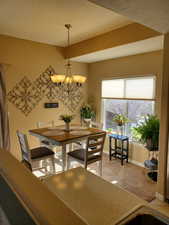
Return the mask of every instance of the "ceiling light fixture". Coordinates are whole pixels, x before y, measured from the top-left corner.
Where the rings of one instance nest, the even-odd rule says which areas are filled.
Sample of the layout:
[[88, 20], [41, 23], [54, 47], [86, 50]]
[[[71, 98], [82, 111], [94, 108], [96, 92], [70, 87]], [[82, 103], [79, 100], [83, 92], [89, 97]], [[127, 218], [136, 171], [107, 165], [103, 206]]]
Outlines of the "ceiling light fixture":
[[[82, 87], [82, 86], [85, 82], [86, 81], [86, 77], [82, 75], [72, 75], [71, 68], [72, 67], [70, 61], [69, 57], [67, 60], [67, 64], [64, 66], [66, 66], [66, 70], [65, 74], [55, 74], [51, 76], [51, 79], [53, 83], [54, 83], [65, 92], [67, 92], [69, 94], [70, 92], [74, 92], [77, 88]], [[69, 24], [65, 24], [65, 26], [68, 32], [68, 37], [67, 41], [68, 45], [67, 47], [69, 48], [70, 44], [70, 29], [73, 27]]]

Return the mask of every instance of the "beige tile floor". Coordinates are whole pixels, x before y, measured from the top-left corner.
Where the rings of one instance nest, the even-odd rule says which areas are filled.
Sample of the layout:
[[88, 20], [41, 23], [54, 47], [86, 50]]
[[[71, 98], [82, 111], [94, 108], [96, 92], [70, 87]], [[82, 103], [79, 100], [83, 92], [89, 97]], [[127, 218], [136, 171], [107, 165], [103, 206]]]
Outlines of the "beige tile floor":
[[[112, 159], [112, 161], [109, 161], [108, 155], [104, 153], [103, 158], [103, 174], [102, 178], [114, 184], [119, 186], [128, 191], [149, 202], [150, 202], [155, 198], [156, 187], [156, 183], [147, 178], [146, 173], [147, 172], [144, 168], [134, 165], [130, 163], [124, 163], [124, 167], [123, 165], [122, 167], [119, 159]], [[89, 170], [95, 174], [98, 175], [98, 167], [97, 163], [94, 163], [89, 166], [88, 170]], [[57, 162], [56, 163], [56, 169], [57, 173], [61, 172], [61, 162], [59, 166]], [[73, 162], [71, 167], [76, 167], [80, 164]], [[41, 172], [37, 171], [34, 173], [38, 176], [41, 176]]]
[[[125, 163], [122, 167], [119, 159], [112, 159], [110, 162], [107, 154], [104, 154], [103, 159], [103, 179], [104, 179], [114, 184], [118, 185], [128, 191], [149, 202], [155, 199], [156, 185], [156, 183], [151, 180], [146, 176], [147, 170], [144, 168], [135, 165], [130, 163]], [[97, 165], [93, 163], [90, 167], [90, 169], [97, 171]]]

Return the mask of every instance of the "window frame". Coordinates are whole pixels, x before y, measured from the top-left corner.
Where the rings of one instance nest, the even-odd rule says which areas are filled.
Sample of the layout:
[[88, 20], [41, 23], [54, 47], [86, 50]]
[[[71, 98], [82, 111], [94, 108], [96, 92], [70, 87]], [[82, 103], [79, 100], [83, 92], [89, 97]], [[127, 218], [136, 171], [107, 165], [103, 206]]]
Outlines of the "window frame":
[[[101, 80], [101, 90], [100, 95], [101, 93], [100, 101], [101, 105], [100, 103], [101, 110], [100, 108], [101, 115], [100, 113], [101, 117], [101, 121], [104, 125], [105, 124], [104, 117], [105, 119], [104, 112], [104, 105], [103, 107], [104, 101], [102, 100], [106, 99], [119, 100], [135, 100], [140, 101], [138, 100], [143, 101], [153, 101], [154, 103], [153, 112], [155, 115], [156, 111], [156, 76], [154, 75], [144, 75], [146, 76], [125, 77], [126, 78], [114, 77], [105, 79], [105, 78]], [[153, 98], [148, 99], [146, 98], [147, 99], [141, 98], [143, 99], [139, 98], [128, 98], [124, 97], [124, 98], [102, 97], [102, 82], [105, 81], [117, 79], [122, 79], [126, 80], [131, 79], [137, 79], [138, 77], [138, 79], [153, 78]], [[124, 81], [124, 90], [126, 85], [125, 86], [126, 81]], [[125, 89], [124, 92], [125, 94]]]

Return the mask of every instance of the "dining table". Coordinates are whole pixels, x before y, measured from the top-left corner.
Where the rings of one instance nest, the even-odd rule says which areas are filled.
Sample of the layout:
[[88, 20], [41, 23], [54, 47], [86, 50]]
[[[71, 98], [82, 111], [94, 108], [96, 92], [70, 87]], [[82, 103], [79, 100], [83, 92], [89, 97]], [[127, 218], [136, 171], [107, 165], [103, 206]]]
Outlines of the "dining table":
[[88, 127], [84, 127], [79, 125], [71, 125], [69, 131], [66, 131], [64, 125], [60, 125], [62, 126], [46, 127], [42, 128], [34, 129], [29, 130], [30, 135], [32, 135], [44, 141], [45, 140], [49, 142], [50, 142], [50, 144], [57, 146], [61, 146], [62, 156], [62, 171], [65, 171], [66, 169], [66, 150], [69, 145], [78, 141], [84, 140], [88, 138], [89, 136], [99, 134], [104, 133], [106, 132], [100, 129]]

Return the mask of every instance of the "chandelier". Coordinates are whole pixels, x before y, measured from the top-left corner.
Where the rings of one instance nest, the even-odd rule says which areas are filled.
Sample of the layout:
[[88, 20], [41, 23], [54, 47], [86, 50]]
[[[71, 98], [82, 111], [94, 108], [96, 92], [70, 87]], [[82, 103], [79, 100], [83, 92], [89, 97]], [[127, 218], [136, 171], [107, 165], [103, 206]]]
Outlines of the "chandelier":
[[[65, 74], [55, 74], [51, 76], [51, 79], [53, 83], [55, 83], [57, 87], [59, 87], [63, 91], [68, 93], [68, 95], [73, 92], [77, 90], [77, 88], [83, 87], [82, 86], [85, 82], [86, 81], [86, 77], [82, 75], [73, 75], [71, 71], [72, 66], [70, 62], [70, 60], [68, 57], [67, 62], [65, 66], [66, 68]], [[69, 48], [70, 44], [70, 30], [72, 26], [69, 24], [65, 24], [66, 30], [67, 28], [68, 37], [67, 41], [68, 45]]]

